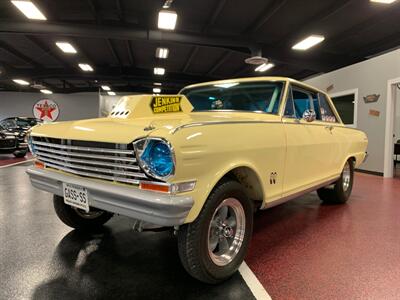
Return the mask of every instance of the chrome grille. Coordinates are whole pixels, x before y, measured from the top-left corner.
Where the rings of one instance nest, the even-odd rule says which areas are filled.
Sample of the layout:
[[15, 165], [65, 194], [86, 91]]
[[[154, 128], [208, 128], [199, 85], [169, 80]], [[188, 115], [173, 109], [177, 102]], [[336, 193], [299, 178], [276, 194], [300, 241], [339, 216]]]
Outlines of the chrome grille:
[[76, 175], [124, 183], [139, 184], [139, 180], [150, 180], [138, 165], [132, 145], [84, 141], [56, 139], [52, 138], [33, 137], [33, 142], [36, 154], [39, 161], [43, 162], [46, 166]]

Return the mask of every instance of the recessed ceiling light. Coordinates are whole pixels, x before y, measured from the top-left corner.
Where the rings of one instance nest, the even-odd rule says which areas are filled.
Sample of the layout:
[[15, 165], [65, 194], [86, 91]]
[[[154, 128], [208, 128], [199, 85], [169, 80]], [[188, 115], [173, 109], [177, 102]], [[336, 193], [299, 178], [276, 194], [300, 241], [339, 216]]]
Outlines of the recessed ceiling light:
[[41, 89], [40, 92], [44, 94], [53, 94], [53, 92], [49, 90], [45, 89]]
[[80, 63], [79, 66], [83, 71], [93, 71], [93, 68], [88, 64]]
[[24, 86], [29, 85], [29, 82], [26, 81], [21, 79], [13, 79], [13, 83], [14, 82], [21, 85], [26, 85]]
[[161, 93], [161, 89], [159, 88], [153, 88], [153, 93]]
[[159, 75], [164, 75], [165, 73], [165, 69], [160, 67], [155, 67], [154, 70], [154, 74]]
[[158, 27], [159, 29], [174, 30], [176, 25], [177, 17], [177, 13], [173, 11], [166, 10], [162, 10], [159, 12], [158, 19]]
[[108, 91], [107, 93], [109, 94], [107, 95], [114, 96], [116, 95], [116, 93], [112, 91]]
[[56, 42], [56, 44], [64, 53], [68, 53], [75, 54], [77, 53], [77, 51], [70, 43], [66, 42]]
[[105, 91], [109, 91], [112, 89], [110, 87], [106, 85], [102, 85], [101, 88]]
[[264, 63], [255, 68], [255, 71], [258, 72], [264, 72], [274, 67], [275, 65], [272, 63]]
[[161, 86], [162, 84], [163, 83], [155, 82], [154, 81], [154, 85], [157, 86]]
[[167, 58], [169, 53], [169, 49], [167, 48], [162, 48], [158, 47], [156, 50], [156, 57], [158, 58], [165, 59]]
[[43, 14], [35, 5], [35, 4], [30, 1], [14, 0], [10, 1], [28, 18], [30, 19], [41, 20], [47, 20], [47, 19]]
[[323, 36], [317, 35], [311, 35], [293, 46], [292, 49], [297, 50], [301, 50], [303, 51], [308, 49], [320, 43], [325, 39]]
[[369, 0], [372, 2], [387, 4], [390, 4], [397, 1], [398, 0]]
[[234, 82], [232, 83], [216, 84], [214, 85], [215, 87], [228, 88], [235, 86], [239, 84], [238, 82]]

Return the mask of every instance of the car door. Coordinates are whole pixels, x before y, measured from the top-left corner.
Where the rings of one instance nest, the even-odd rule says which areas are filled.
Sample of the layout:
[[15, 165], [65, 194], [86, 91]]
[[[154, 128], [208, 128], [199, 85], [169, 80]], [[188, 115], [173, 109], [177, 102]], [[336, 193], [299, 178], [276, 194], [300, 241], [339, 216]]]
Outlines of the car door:
[[[321, 122], [321, 116], [318, 95], [317, 93], [295, 85], [290, 85], [287, 100], [282, 120], [284, 125], [286, 135], [287, 143], [283, 193], [284, 197], [299, 192], [317, 185], [325, 181], [329, 180], [332, 176], [334, 168], [336, 149], [336, 142], [329, 126]], [[315, 112], [315, 120], [310, 122], [303, 118], [305, 113]]]

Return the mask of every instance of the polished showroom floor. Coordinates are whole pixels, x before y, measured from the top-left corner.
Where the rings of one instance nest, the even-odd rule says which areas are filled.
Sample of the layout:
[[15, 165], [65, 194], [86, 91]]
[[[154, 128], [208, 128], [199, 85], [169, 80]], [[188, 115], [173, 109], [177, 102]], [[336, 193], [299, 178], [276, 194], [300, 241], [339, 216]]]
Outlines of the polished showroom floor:
[[[53, 213], [50, 194], [33, 189], [24, 173], [29, 162], [0, 169], [0, 299], [214, 299], [255, 299], [239, 273], [224, 284], [213, 286], [201, 284], [189, 277], [180, 265], [175, 239], [170, 232], [152, 233], [134, 233], [131, 229], [131, 220], [121, 217], [114, 217], [102, 231], [92, 234], [81, 233], [64, 226]], [[389, 179], [357, 173], [353, 195], [346, 205], [321, 205], [315, 193], [271, 209], [256, 214], [254, 236], [246, 262], [273, 299], [399, 299], [400, 295], [400, 200], [400, 179]]]

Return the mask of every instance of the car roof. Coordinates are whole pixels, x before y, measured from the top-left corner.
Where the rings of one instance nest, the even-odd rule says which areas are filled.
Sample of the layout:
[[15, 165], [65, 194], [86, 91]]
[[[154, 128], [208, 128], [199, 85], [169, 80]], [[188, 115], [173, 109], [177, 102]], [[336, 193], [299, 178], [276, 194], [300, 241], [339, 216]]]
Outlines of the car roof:
[[194, 88], [203, 86], [219, 84], [223, 84], [237, 82], [244, 82], [265, 81], [278, 81], [283, 82], [281, 81], [293, 83], [312, 90], [326, 94], [325, 93], [325, 92], [314, 87], [294, 79], [287, 77], [281, 77], [263, 76], [261, 77], [253, 77], [237, 78], [221, 80], [205, 82], [191, 85], [185, 87], [181, 90], [188, 88]]

